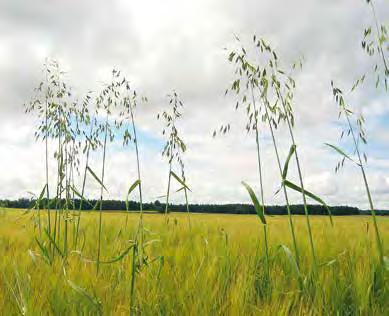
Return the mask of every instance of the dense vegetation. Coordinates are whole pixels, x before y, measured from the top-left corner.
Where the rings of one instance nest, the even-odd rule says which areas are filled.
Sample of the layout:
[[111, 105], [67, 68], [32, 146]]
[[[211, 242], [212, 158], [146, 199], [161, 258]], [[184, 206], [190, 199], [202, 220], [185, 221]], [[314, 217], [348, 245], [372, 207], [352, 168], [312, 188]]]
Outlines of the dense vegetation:
[[[308, 233], [302, 216], [295, 216], [296, 234], [301, 255], [301, 266], [297, 270], [290, 256], [283, 252], [281, 245], [292, 247], [288, 239], [288, 222], [285, 216], [268, 218], [269, 231], [270, 277], [272, 281], [272, 293], [267, 297], [263, 281], [264, 275], [262, 250], [264, 241], [261, 237], [256, 216], [195, 214], [191, 216], [192, 230], [188, 230], [186, 215], [172, 213], [168, 225], [162, 214], [152, 215], [146, 214], [144, 220], [148, 236], [156, 241], [146, 247], [151, 259], [147, 268], [139, 272], [135, 289], [138, 314], [145, 315], [342, 315], [386, 315], [389, 308], [389, 282], [378, 278], [379, 270], [374, 243], [374, 232], [370, 224], [370, 217], [336, 217], [332, 228], [326, 217], [316, 216], [311, 220], [320, 267], [313, 283], [305, 276], [304, 290], [299, 288], [298, 275], [310, 270], [312, 266], [312, 258], [309, 254]], [[112, 264], [103, 264], [97, 278], [95, 267], [95, 252], [98, 235], [98, 213], [85, 214], [81, 224], [82, 236], [79, 250], [69, 254], [65, 264], [59, 257], [50, 265], [36, 246], [34, 226], [34, 217], [21, 211], [10, 211], [0, 210], [0, 295], [0, 309], [4, 315], [24, 314], [29, 315], [43, 314], [58, 315], [125, 315], [131, 313], [129, 307], [131, 283], [132, 255], [128, 255]], [[106, 213], [102, 247], [102, 260], [107, 261], [118, 257], [124, 253], [137, 227], [138, 214], [130, 214], [126, 230], [124, 213]], [[389, 217], [379, 217], [383, 241], [389, 244]]]

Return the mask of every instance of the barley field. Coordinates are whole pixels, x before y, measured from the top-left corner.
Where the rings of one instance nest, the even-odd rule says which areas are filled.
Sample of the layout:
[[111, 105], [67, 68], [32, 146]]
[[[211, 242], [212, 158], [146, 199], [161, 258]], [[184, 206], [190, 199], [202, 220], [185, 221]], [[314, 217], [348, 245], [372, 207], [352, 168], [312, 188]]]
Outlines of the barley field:
[[[304, 216], [294, 216], [297, 243], [300, 250], [301, 261], [298, 269], [288, 250], [292, 248], [287, 216], [267, 216], [268, 234], [270, 282], [266, 281], [264, 247], [258, 216], [251, 215], [217, 215], [191, 214], [191, 229], [186, 214], [170, 213], [167, 225], [164, 214], [144, 214], [144, 250], [147, 268], [142, 268], [137, 272], [134, 290], [134, 308], [136, 314], [149, 315], [385, 315], [389, 309], [389, 291], [388, 274], [380, 270], [371, 216], [335, 217], [332, 227], [327, 217], [315, 216], [310, 218], [319, 264], [315, 273], [310, 253]], [[65, 257], [57, 256], [49, 263], [37, 243], [39, 236], [34, 213], [5, 209], [0, 210], [0, 309], [3, 315], [97, 315], [126, 315], [130, 313], [132, 270], [134, 266], [132, 252], [127, 250], [137, 226], [139, 214], [129, 214], [126, 228], [126, 213], [105, 212], [102, 242], [100, 271], [97, 276], [95, 265], [99, 218], [98, 213], [83, 214], [81, 225], [79, 246]], [[377, 217], [386, 254], [389, 243], [389, 218]], [[109, 264], [102, 264], [108, 261], [116, 261]]]

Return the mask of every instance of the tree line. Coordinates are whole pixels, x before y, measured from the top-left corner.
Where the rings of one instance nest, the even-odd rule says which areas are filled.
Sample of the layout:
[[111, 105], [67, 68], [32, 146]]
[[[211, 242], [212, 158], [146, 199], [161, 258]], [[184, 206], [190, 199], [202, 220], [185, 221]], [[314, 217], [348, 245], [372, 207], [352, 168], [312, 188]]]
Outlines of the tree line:
[[[192, 213], [227, 214], [256, 214], [254, 206], [250, 204], [238, 203], [230, 204], [190, 204], [189, 207]], [[6, 208], [25, 209], [29, 209], [36, 206], [37, 200], [33, 199], [21, 198], [16, 200], [0, 200], [0, 207]], [[332, 215], [368, 215], [367, 211], [351, 206], [329, 206]], [[104, 200], [102, 206], [104, 211], [121, 211], [125, 212], [127, 210], [126, 201], [120, 200]], [[81, 209], [84, 211], [100, 210], [100, 200], [96, 200], [92, 199], [82, 203], [80, 199], [75, 199], [73, 203], [76, 209]], [[155, 202], [143, 203], [143, 209], [150, 212], [165, 213], [166, 205], [157, 200]], [[267, 215], [288, 215], [286, 206], [282, 205], [266, 205]], [[328, 211], [324, 206], [316, 204], [308, 204], [308, 211], [310, 215], [326, 215]], [[174, 212], [187, 212], [187, 204], [169, 204], [169, 211]], [[289, 205], [291, 213], [295, 215], [304, 215], [304, 208], [302, 204]], [[128, 206], [129, 212], [137, 212], [139, 209], [139, 203], [135, 201], [128, 201]], [[389, 210], [377, 210], [377, 215], [389, 216]], [[44, 198], [40, 203], [39, 208], [44, 209], [47, 202]], [[67, 203], [64, 198], [61, 203]]]

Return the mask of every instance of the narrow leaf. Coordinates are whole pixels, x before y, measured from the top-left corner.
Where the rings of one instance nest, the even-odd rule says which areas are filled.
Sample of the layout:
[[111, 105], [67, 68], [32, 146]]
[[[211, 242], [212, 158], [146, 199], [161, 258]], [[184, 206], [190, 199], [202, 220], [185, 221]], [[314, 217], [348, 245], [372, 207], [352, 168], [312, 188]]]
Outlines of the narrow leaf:
[[264, 214], [264, 206], [260, 204], [253, 190], [248, 184], [243, 181], [242, 180], [242, 185], [245, 187], [248, 192], [253, 203], [253, 204], [258, 216], [263, 224], [266, 225], [266, 220]]
[[45, 247], [36, 237], [35, 239], [41, 251], [43, 257], [47, 263], [51, 265], [52, 263], [52, 261], [50, 257], [49, 253], [47, 249], [47, 247]]
[[296, 145], [293, 144], [290, 148], [290, 150], [285, 163], [282, 174], [282, 179], [286, 180], [288, 169], [289, 163], [292, 156], [295, 152], [296, 148]]
[[175, 192], [177, 193], [186, 189], [185, 187], [182, 187]]
[[334, 145], [327, 143], [324, 144], [326, 145], [333, 149], [346, 158], [353, 162], [357, 164], [352, 158], [341, 149], [338, 147]]
[[133, 244], [130, 246], [118, 256], [110, 260], [106, 261], [100, 261], [100, 264], [110, 264], [115, 263], [122, 260], [130, 251], [134, 246], [134, 244]]
[[101, 180], [97, 176], [89, 166], [86, 167], [86, 168], [99, 184], [108, 192], [107, 188], [106, 188]]
[[190, 191], [191, 191], [189, 187], [185, 184], [185, 182], [172, 171], [171, 170], [171, 175], [184, 187]]
[[129, 208], [129, 197], [131, 193], [136, 187], [140, 185], [141, 181], [140, 179], [137, 179], [130, 187], [127, 194], [125, 203], [126, 205], [126, 209], [128, 212]]
[[141, 181], [141, 179], [140, 181], [139, 179], [135, 181], [130, 187], [128, 191], [127, 196], [129, 196], [134, 189], [139, 185], [140, 185]]
[[330, 218], [331, 225], [333, 225], [332, 214], [328, 206], [327, 205], [321, 198], [314, 194], [304, 189], [304, 190], [295, 184], [287, 180], [284, 180], [283, 182], [285, 186], [286, 186], [298, 192], [303, 193], [307, 196], [321, 204], [325, 207], [327, 211]]
[[52, 243], [54, 247], [62, 258], [64, 258], [64, 254], [63, 253], [57, 244], [53, 239], [51, 235], [49, 233], [47, 229], [45, 229], [45, 233], [47, 236], [50, 242], [51, 243]]

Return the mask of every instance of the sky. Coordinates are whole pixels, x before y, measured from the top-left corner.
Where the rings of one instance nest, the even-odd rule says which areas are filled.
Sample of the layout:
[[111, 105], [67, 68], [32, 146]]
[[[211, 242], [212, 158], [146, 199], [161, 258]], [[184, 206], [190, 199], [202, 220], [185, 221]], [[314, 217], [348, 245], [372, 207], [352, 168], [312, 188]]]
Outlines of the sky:
[[[191, 203], [222, 203], [249, 202], [249, 196], [241, 184], [242, 179], [259, 191], [255, 145], [255, 139], [244, 131], [245, 121], [244, 113], [234, 111], [235, 97], [223, 94], [233, 78], [233, 70], [227, 59], [227, 49], [235, 46], [234, 34], [249, 44], [254, 34], [267, 40], [277, 51], [285, 66], [304, 56], [303, 69], [297, 73], [294, 110], [296, 119], [295, 133], [306, 188], [318, 194], [330, 205], [348, 205], [367, 208], [367, 201], [360, 172], [354, 165], [348, 164], [338, 173], [333, 172], [339, 156], [323, 144], [327, 142], [337, 144], [342, 126], [337, 120], [337, 108], [332, 96], [330, 83], [332, 79], [347, 92], [353, 81], [372, 66], [372, 61], [360, 48], [364, 29], [373, 23], [370, 9], [363, 0], [298, 0], [292, 1], [270, 0], [243, 1], [221, 0], [112, 1], [90, 0], [83, 1], [67, 0], [44, 1], [0, 0], [0, 199], [29, 197], [29, 192], [40, 193], [45, 181], [44, 144], [34, 141], [35, 118], [24, 114], [23, 104], [29, 101], [42, 77], [42, 66], [46, 57], [56, 59], [67, 73], [66, 78], [80, 97], [88, 90], [96, 91], [109, 77], [113, 67], [121, 70], [141, 94], [148, 97], [149, 102], [137, 109], [142, 174], [145, 200], [153, 201], [166, 193], [168, 166], [161, 154], [164, 142], [161, 124], [155, 116], [169, 105], [167, 95], [174, 89], [179, 93], [185, 105], [183, 116], [178, 126], [188, 148], [184, 157], [188, 184], [192, 191], [188, 197]], [[348, 97], [355, 112], [365, 115], [369, 145], [365, 148], [368, 155], [367, 173], [376, 208], [389, 208], [389, 117], [388, 94], [367, 82], [365, 86]], [[124, 199], [129, 186], [137, 178], [133, 147], [124, 149], [112, 143], [108, 148], [106, 183], [108, 188], [105, 198]], [[264, 199], [267, 204], [284, 204], [282, 194], [275, 195], [280, 183], [273, 147], [267, 131], [261, 132], [265, 186]], [[277, 133], [282, 161], [286, 159], [291, 144], [286, 129], [282, 128]], [[389, 7], [386, 0], [376, 0], [375, 4], [379, 20], [387, 24], [389, 20]], [[212, 138], [212, 131], [224, 123], [232, 123], [231, 133], [222, 137]], [[87, 196], [96, 197], [99, 189], [92, 179], [88, 179]], [[97, 171], [101, 166], [101, 152], [93, 153], [91, 165]], [[50, 182], [54, 182], [55, 163], [51, 149]], [[172, 194], [172, 202], [183, 203], [184, 197], [181, 192]], [[295, 165], [290, 167], [290, 178], [297, 182]], [[291, 194], [293, 203], [302, 203], [300, 195]]]

